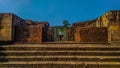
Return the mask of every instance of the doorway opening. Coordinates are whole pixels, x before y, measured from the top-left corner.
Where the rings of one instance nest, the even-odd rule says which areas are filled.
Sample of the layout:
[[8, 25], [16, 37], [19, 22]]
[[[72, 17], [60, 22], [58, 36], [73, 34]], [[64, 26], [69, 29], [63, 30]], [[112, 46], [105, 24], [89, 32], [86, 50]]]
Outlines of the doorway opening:
[[59, 41], [63, 41], [64, 40], [64, 36], [63, 31], [59, 31], [58, 35], [59, 33], [58, 37]]

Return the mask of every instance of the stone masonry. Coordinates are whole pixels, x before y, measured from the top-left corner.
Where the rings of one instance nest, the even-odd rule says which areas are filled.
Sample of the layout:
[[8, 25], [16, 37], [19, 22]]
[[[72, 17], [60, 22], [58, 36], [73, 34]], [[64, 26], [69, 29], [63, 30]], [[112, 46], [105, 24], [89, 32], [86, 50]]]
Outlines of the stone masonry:
[[[73, 23], [71, 27], [69, 25], [68, 27], [62, 26], [50, 27], [49, 23], [47, 22], [42, 22], [29, 20], [25, 20], [11, 13], [0, 13], [0, 42], [4, 41], [21, 42], [28, 42], [39, 43], [46, 42], [63, 41], [70, 41], [82, 43], [82, 42], [95, 43], [101, 42], [101, 43], [105, 42], [109, 43], [113, 42], [120, 41], [120, 11], [110, 11], [97, 18], [96, 19], [83, 22], [81, 22]], [[63, 35], [62, 33], [61, 38], [58, 37], [60, 36], [56, 33], [61, 33], [59, 32], [61, 31], [56, 32], [55, 28], [60, 28], [60, 27], [64, 29], [60, 30], [63, 31]], [[95, 36], [95, 37], [93, 36], [94, 34]], [[60, 38], [62, 40], [59, 40]]]

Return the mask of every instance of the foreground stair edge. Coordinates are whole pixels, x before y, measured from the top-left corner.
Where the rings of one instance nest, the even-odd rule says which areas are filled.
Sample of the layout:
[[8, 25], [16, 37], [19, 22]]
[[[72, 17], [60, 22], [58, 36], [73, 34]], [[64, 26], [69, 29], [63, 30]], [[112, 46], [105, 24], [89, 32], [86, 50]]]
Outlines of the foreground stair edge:
[[42, 52], [91, 52], [100, 53], [98, 52], [105, 53], [120, 53], [120, 51], [0, 51], [0, 53], [6, 53], [4, 52], [13, 53], [24, 53], [24, 52], [28, 53], [31, 52], [29, 53]]
[[120, 58], [120, 56], [0, 56], [0, 58], [4, 58], [2, 57], [7, 58], [98, 58], [105, 59], [108, 58], [106, 59], [116, 58]]
[[93, 64], [106, 65], [120, 65], [120, 62], [53, 62], [55, 61], [51, 62], [53, 61], [49, 62], [43, 62], [45, 61], [38, 62], [34, 61], [36, 62], [10, 62], [0, 63], [1, 64], [91, 64], [95, 65]]
[[113, 45], [101, 45], [97, 44], [99, 45], [95, 44], [96, 45], [88, 44], [80, 44], [78, 45], [74, 44], [70, 44], [66, 45], [65, 43], [65, 45], [61, 44], [63, 45], [59, 44], [58, 45], [54, 44], [56, 45], [52, 44], [53, 45], [49, 44], [48, 45], [46, 44], [47, 45], [39, 44], [23, 44], [19, 45], [0, 45], [0, 47], [69, 47], [67, 48], [72, 47], [116, 47], [120, 48], [120, 46], [116, 45], [111, 46]]

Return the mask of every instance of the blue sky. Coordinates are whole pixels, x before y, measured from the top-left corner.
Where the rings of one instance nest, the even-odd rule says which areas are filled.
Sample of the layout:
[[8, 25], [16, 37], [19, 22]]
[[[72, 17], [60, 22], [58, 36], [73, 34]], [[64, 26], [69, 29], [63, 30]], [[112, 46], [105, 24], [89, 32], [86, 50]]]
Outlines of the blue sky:
[[100, 16], [106, 12], [110, 10], [120, 10], [120, 0], [0, 0], [0, 13], [13, 13], [20, 17], [24, 19], [30, 19], [36, 21], [45, 21], [49, 22], [51, 26], [60, 25], [62, 25], [63, 21], [64, 20], [68, 20], [70, 24], [75, 23], [73, 22], [78, 22], [87, 20], [91, 20], [96, 18]]

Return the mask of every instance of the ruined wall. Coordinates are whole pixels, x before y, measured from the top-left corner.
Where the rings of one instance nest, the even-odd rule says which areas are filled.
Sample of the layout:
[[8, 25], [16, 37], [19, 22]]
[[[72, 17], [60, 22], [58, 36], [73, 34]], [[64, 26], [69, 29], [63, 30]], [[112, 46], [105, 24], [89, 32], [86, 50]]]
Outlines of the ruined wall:
[[108, 29], [108, 38], [109, 42], [120, 41], [120, 11], [110, 11], [106, 13], [97, 19], [96, 24], [97, 27], [107, 27]]
[[31, 20], [25, 20], [25, 23], [28, 25], [35, 25], [35, 23]]
[[90, 20], [88, 21], [80, 22], [74, 23], [73, 22], [72, 27], [95, 27], [96, 20]]
[[15, 34], [15, 30], [13, 29], [15, 29], [15, 25], [25, 25], [25, 24], [24, 20], [15, 15], [11, 13], [1, 13], [0, 16], [0, 41], [14, 41], [15, 36], [14, 38]]
[[13, 14], [12, 15], [12, 24], [13, 22], [12, 31], [12, 36], [15, 42], [15, 26], [20, 26], [25, 25], [23, 26], [27, 25], [25, 22], [25, 20]]
[[94, 20], [87, 21], [83, 22], [73, 23], [72, 27], [107, 27], [114, 24], [120, 23], [120, 11], [110, 11], [106, 13]]
[[74, 41], [74, 28], [72, 27], [68, 27], [70, 28], [67, 28], [68, 40], [69, 41]]
[[12, 15], [12, 21], [15, 27], [15, 25], [27, 25], [25, 22], [25, 20], [13, 14]]
[[49, 42], [54, 41], [54, 28], [53, 27], [49, 27], [47, 33], [47, 39]]
[[120, 23], [120, 11], [110, 11], [106, 13], [100, 17], [96, 19], [96, 27], [107, 27], [114, 24]]
[[[0, 15], [0, 41], [10, 41], [25, 42], [39, 42], [46, 41], [47, 39], [47, 33], [49, 25], [49, 24], [45, 22], [46, 23], [42, 22], [38, 23], [40, 24], [36, 24], [35, 22], [27, 20], [25, 20], [11, 13], [3, 13], [1, 14]], [[43, 37], [45, 38], [42, 38]]]
[[43, 38], [43, 42], [45, 42], [49, 41], [48, 37], [48, 33], [49, 23], [47, 22], [35, 22], [36, 24], [41, 26], [42, 27], [42, 31], [43, 35], [42, 34]]
[[[72, 25], [72, 27], [77, 28], [82, 28], [95, 27], [100, 27], [98, 28], [103, 27], [109, 28], [108, 29], [108, 42], [116, 41], [120, 41], [120, 11], [110, 11], [106, 13], [94, 20], [90, 21], [81, 22], [75, 23]], [[76, 30], [75, 33], [76, 31], [75, 35], [79, 34], [79, 32], [78, 34]], [[75, 36], [75, 39], [77, 39], [77, 36]]]
[[109, 33], [109, 37], [110, 35], [109, 39], [112, 39], [109, 41], [113, 42], [116, 41], [120, 41], [120, 26], [117, 25], [115, 26], [116, 25], [112, 26], [114, 25], [108, 27]]
[[[47, 22], [37, 22], [29, 20], [25, 20], [13, 14], [9, 13], [3, 13], [1, 14], [0, 15], [0, 41], [21, 41], [19, 40], [26, 42], [24, 41], [30, 42], [32, 40], [34, 42], [43, 42], [52, 41], [56, 39], [53, 39], [54, 35], [55, 35], [54, 30], [55, 29], [49, 29], [49, 23]], [[103, 37], [101, 38], [100, 37], [102, 36], [98, 35], [100, 34], [96, 35], [98, 30], [98, 33], [102, 32], [102, 31], [105, 32], [105, 34], [103, 33], [103, 36], [105, 36], [105, 35], [106, 33], [105, 31], [103, 28], [104, 27], [108, 28], [108, 40], [111, 41], [120, 41], [120, 11], [109, 11], [98, 18], [94, 20], [91, 20], [83, 22], [73, 23], [72, 27], [63, 29], [66, 30], [64, 36], [65, 36], [67, 40], [63, 40], [66, 41], [73, 41], [94, 42], [99, 41], [98, 39], [102, 40], [99, 42], [104, 42]], [[93, 35], [94, 35], [98, 36], [96, 39]], [[36, 31], [37, 29], [37, 33], [33, 31]], [[95, 28], [95, 27], [99, 27], [100, 28]], [[38, 35], [36, 38], [35, 35]], [[105, 42], [106, 40], [106, 36], [105, 38]], [[95, 38], [95, 40], [92, 39]], [[14, 26], [19, 26], [17, 27]], [[88, 33], [88, 37], [87, 35]], [[101, 27], [101, 30], [100, 29]], [[83, 36], [84, 35], [86, 36]]]
[[12, 25], [13, 27], [12, 22], [12, 15], [10, 14], [0, 14], [0, 41], [12, 41], [13, 40], [12, 35]]
[[42, 31], [42, 27], [39, 25], [29, 25], [25, 26], [16, 26], [15, 34], [16, 32], [15, 36], [16, 38], [16, 42], [29, 43], [39, 43], [43, 41]]
[[107, 28], [103, 27], [103, 28], [92, 27], [90, 28], [77, 28], [76, 30], [75, 37], [75, 41], [83, 43], [107, 43], [108, 41], [108, 34], [107, 36], [108, 32], [107, 34]]

